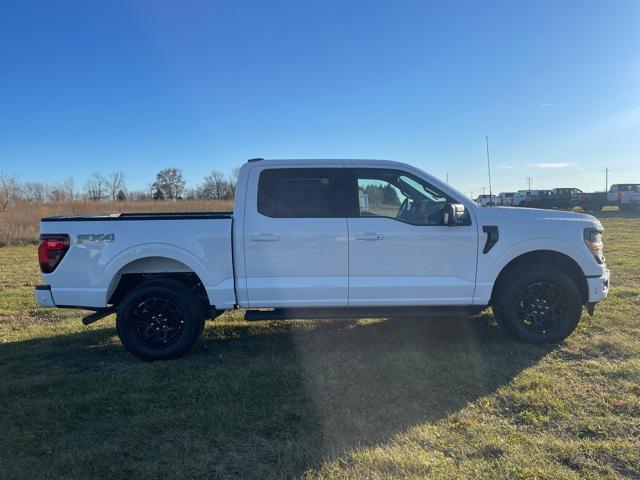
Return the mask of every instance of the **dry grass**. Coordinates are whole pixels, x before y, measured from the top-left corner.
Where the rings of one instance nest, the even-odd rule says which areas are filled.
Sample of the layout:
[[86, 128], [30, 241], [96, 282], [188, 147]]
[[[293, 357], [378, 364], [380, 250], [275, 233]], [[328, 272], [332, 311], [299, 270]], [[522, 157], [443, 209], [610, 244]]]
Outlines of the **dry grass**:
[[206, 326], [204, 337], [189, 354], [177, 361], [145, 363], [128, 354], [118, 342], [112, 316], [86, 328], [80, 322], [82, 311], [37, 308], [33, 298], [33, 286], [41, 281], [34, 246], [0, 247], [0, 477], [4, 479], [166, 478], [177, 479], [313, 479], [336, 480], [430, 478], [595, 479], [640, 478], [640, 218], [622, 218], [618, 212], [603, 213], [607, 262], [613, 273], [610, 297], [599, 305], [593, 317], [584, 316], [576, 332], [558, 346], [536, 346], [514, 342], [495, 327], [490, 312], [468, 320], [420, 319], [385, 320], [245, 322], [241, 312], [228, 313]]
[[39, 235], [39, 222], [41, 218], [49, 216], [106, 213], [144, 212], [200, 211], [231, 211], [233, 207], [233, 201], [209, 200], [187, 200], [178, 202], [148, 201], [104, 202], [78, 201], [59, 203], [23, 202], [11, 204], [5, 212], [0, 212], [0, 246], [27, 244], [36, 243]]

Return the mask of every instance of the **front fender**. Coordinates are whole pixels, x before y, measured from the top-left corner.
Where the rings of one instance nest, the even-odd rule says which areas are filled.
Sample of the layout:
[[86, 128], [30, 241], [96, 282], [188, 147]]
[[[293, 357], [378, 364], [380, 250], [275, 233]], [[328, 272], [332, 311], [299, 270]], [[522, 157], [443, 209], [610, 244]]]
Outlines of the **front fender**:
[[603, 269], [601, 265], [597, 264], [590, 253], [586, 248], [580, 249], [576, 244], [558, 238], [540, 237], [532, 237], [513, 243], [503, 250], [493, 249], [488, 254], [479, 253], [478, 272], [474, 300], [474, 304], [485, 305], [489, 303], [495, 282], [502, 271], [511, 261], [522, 255], [537, 251], [551, 251], [563, 254], [575, 261], [585, 276], [596, 275], [601, 275]]

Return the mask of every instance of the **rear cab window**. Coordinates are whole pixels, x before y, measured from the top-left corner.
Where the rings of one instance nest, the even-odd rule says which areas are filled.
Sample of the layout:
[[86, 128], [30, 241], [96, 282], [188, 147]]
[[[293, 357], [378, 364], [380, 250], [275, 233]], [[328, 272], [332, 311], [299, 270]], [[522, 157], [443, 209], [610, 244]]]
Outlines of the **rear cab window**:
[[334, 218], [347, 216], [345, 196], [346, 191], [344, 168], [270, 168], [262, 171], [259, 176], [258, 187], [257, 209], [260, 214], [274, 218]]

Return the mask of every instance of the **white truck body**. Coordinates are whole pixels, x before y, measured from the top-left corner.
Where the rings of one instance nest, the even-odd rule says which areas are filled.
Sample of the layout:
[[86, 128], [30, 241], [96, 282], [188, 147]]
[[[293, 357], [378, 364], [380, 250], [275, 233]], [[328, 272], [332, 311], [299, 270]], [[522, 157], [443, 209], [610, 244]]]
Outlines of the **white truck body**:
[[607, 203], [620, 206], [640, 206], [640, 184], [613, 184], [607, 193]]
[[516, 192], [502, 192], [498, 194], [497, 204], [500, 206], [517, 206], [516, 200], [517, 194]]
[[[203, 285], [209, 304], [217, 309], [284, 307], [470, 306], [485, 306], [490, 302], [495, 281], [508, 264], [523, 255], [539, 252], [553, 252], [564, 257], [579, 269], [587, 303], [596, 303], [607, 296], [609, 273], [603, 260], [598, 262], [583, 240], [585, 229], [603, 230], [599, 221], [590, 215], [536, 209], [482, 208], [455, 189], [418, 169], [405, 164], [388, 161], [356, 160], [263, 160], [246, 163], [240, 171], [233, 214], [141, 214], [86, 217], [52, 217], [41, 221], [42, 235], [68, 234], [69, 248], [51, 273], [44, 274], [46, 286], [35, 291], [40, 305], [99, 309], [107, 307], [120, 283], [127, 274], [193, 273]], [[466, 225], [449, 226], [442, 223], [417, 225], [388, 216], [353, 213], [336, 217], [275, 217], [260, 213], [258, 185], [264, 171], [291, 169], [328, 169], [338, 177], [358, 172], [394, 171], [425, 182], [465, 208], [469, 218]], [[376, 179], [352, 191], [343, 186], [346, 195], [362, 205], [362, 192], [366, 190], [369, 204], [378, 186]], [[490, 230], [496, 231], [497, 242], [490, 242]]]

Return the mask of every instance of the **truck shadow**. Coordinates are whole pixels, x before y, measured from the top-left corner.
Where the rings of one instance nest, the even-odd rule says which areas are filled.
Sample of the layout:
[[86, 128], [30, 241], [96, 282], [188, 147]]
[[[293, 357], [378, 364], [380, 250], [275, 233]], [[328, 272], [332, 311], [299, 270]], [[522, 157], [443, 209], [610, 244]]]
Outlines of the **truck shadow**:
[[[471, 319], [411, 319], [270, 322], [209, 324], [203, 340], [184, 358], [168, 362], [143, 363], [123, 351], [110, 327], [61, 336], [0, 345], [0, 374], [4, 379], [1, 394], [19, 410], [20, 428], [28, 433], [48, 424], [51, 433], [46, 439], [18, 452], [26, 465], [38, 462], [44, 451], [57, 456], [56, 468], [70, 468], [68, 451], [82, 452], [82, 461], [92, 465], [93, 471], [121, 464], [131, 476], [160, 472], [168, 477], [180, 475], [175, 459], [188, 457], [189, 471], [198, 476], [226, 478], [293, 478], [355, 448], [386, 443], [409, 428], [446, 418], [481, 397], [491, 393], [546, 355], [551, 347], [524, 345], [512, 341], [491, 325], [487, 314]], [[11, 430], [14, 417], [1, 416], [0, 428]]]

